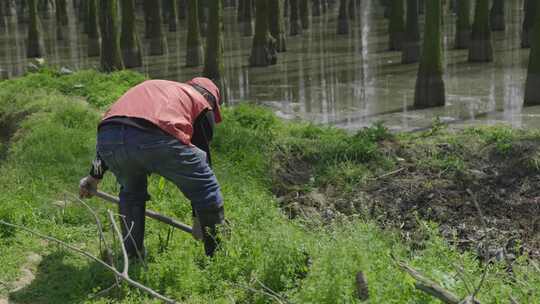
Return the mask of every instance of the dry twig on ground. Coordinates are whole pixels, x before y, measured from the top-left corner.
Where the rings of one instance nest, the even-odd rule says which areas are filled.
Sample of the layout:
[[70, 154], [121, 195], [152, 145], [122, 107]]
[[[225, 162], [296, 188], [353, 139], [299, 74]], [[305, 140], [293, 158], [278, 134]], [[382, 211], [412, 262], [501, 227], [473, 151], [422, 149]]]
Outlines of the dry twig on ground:
[[397, 261], [397, 265], [403, 270], [413, 277], [416, 280], [415, 287], [420, 290], [432, 296], [437, 298], [445, 303], [452, 304], [460, 304], [461, 300], [453, 293], [447, 290], [434, 281], [428, 278], [422, 274], [418, 271], [403, 262]]
[[[122, 249], [124, 256], [124, 264], [123, 271], [119, 272], [116, 268], [108, 264], [104, 261], [95, 256], [90, 253], [83, 250], [54, 237], [46, 235], [28, 228], [24, 226], [7, 222], [0, 219], [0, 224], [17, 229], [21, 230], [46, 240], [51, 241], [65, 247], [82, 255], [94, 261], [113, 273], [117, 278], [149, 294], [153, 297], [161, 300], [167, 303], [177, 303], [176, 301], [160, 294], [152, 289], [130, 278], [127, 273], [129, 261], [122, 242], [121, 243]], [[120, 233], [112, 216], [112, 212], [108, 211], [109, 215], [116, 233]], [[120, 240], [122, 240], [121, 233], [120, 235]]]

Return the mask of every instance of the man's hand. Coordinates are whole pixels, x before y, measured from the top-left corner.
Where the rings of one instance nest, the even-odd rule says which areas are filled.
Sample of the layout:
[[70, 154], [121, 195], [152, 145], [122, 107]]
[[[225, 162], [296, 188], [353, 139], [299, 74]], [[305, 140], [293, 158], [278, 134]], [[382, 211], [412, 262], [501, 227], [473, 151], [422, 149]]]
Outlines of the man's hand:
[[93, 195], [89, 192], [92, 190], [97, 190], [97, 187], [100, 181], [100, 180], [95, 178], [91, 176], [87, 176], [80, 180], [79, 189], [80, 193], [79, 191], [80, 198], [89, 198]]

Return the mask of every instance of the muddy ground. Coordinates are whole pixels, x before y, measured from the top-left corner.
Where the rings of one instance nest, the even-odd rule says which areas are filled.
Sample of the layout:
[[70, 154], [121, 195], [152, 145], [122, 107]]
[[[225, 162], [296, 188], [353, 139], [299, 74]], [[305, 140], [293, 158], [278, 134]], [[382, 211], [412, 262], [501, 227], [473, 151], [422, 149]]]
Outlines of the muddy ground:
[[519, 255], [526, 254], [534, 258], [540, 258], [540, 191], [538, 187], [540, 179], [537, 157], [540, 152], [540, 139], [525, 139], [505, 141], [487, 142], [474, 135], [456, 138], [452, 135], [425, 139], [419, 138], [386, 140], [378, 144], [384, 158], [395, 161], [394, 168], [366, 179], [345, 190], [344, 186], [330, 182], [314, 187], [302, 187], [314, 180], [313, 165], [300, 158], [277, 156], [274, 169], [275, 192], [285, 212], [291, 217], [317, 217], [325, 221], [330, 221], [340, 216], [358, 214], [377, 221], [384, 229], [395, 229], [414, 247], [421, 249], [426, 236], [421, 229], [422, 220], [438, 223], [441, 234], [460, 249], [475, 251], [480, 258], [511, 262]]

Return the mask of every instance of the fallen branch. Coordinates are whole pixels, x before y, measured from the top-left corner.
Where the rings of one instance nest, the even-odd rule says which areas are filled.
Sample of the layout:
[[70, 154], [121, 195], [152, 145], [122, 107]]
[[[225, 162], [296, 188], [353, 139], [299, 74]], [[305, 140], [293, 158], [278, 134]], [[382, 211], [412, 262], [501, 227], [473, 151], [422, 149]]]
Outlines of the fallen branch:
[[129, 277], [128, 271], [129, 269], [129, 259], [127, 253], [122, 236], [122, 235], [117, 225], [112, 212], [109, 210], [107, 210], [108, 216], [114, 231], [119, 239], [120, 241], [121, 239], [120, 244], [123, 256], [124, 268], [123, 266], [122, 276]]
[[[465, 288], [468, 293], [469, 294], [473, 293], [472, 287], [471, 286], [473, 285], [468, 279], [465, 275], [465, 271], [463, 265], [463, 264], [459, 265], [454, 265], [454, 266], [456, 269], [458, 276], [460, 277], [464, 284]], [[460, 262], [461, 263], [462, 263], [461, 259]]]
[[530, 261], [530, 263], [536, 271], [537, 272], [540, 274], [540, 268], [536, 262], [534, 261]]
[[488, 261], [483, 270], [482, 276], [480, 281], [477, 287], [471, 296], [472, 299], [474, 300], [484, 283], [488, 273], [490, 263]]
[[466, 191], [470, 196], [473, 201], [474, 204], [476, 209], [477, 209], [479, 220], [486, 233], [489, 231], [488, 226], [481, 208], [477, 200], [476, 195], [470, 189], [466, 189]]
[[261, 294], [269, 297], [279, 304], [285, 304], [285, 303], [280, 297], [276, 297], [276, 296], [264, 290], [262, 290], [256, 289], [247, 285], [233, 283], [233, 285], [247, 290], [252, 292]]
[[95, 294], [90, 296], [89, 299], [93, 299], [101, 297], [107, 294], [113, 290], [121, 286], [116, 282], [114, 284], [107, 288], [100, 291]]
[[[177, 303], [177, 302], [160, 294], [152, 289], [138, 282], [133, 280], [128, 276], [121, 273], [115, 268], [111, 266], [102, 260], [91, 254], [67, 243], [54, 237], [42, 234], [42, 233], [34, 231], [24, 226], [11, 223], [0, 220], [0, 224], [10, 227], [25, 231], [31, 234], [39, 237], [46, 240], [51, 241], [63, 246], [84, 256], [96, 262], [104, 267], [110, 271], [116, 276], [127, 283], [149, 294], [155, 298], [159, 299], [167, 303]], [[124, 267], [124, 271], [126, 271], [126, 267]], [[125, 247], [123, 250], [125, 251]]]
[[287, 303], [289, 302], [276, 292], [271, 289], [261, 282], [256, 278], [254, 278], [255, 282], [259, 284], [267, 293], [274, 296], [274, 299], [279, 299], [280, 301], [278, 302], [283, 303]]
[[519, 304], [519, 303], [516, 299], [511, 296], [510, 299], [510, 303], [513, 304]]
[[[108, 244], [103, 231], [103, 226], [99, 217], [95, 211], [91, 207], [78, 197], [67, 192], [65, 192], [65, 195], [69, 195], [86, 208], [93, 216], [95, 220], [98, 231], [100, 243], [100, 252], [101, 250], [101, 243], [105, 247], [105, 251], [108, 260], [108, 264], [115, 268], [114, 258], [111, 250]], [[117, 276], [115, 276], [115, 284], [112, 286], [119, 286], [120, 282]]]
[[456, 295], [449, 291], [430, 279], [426, 277], [418, 271], [403, 262], [397, 261], [399, 267], [410, 275], [416, 280], [415, 287], [420, 290], [432, 296], [437, 298], [445, 303], [452, 304], [458, 304], [463, 303]]
[[143, 265], [145, 270], [147, 270], [147, 265], [144, 259], [142, 254], [137, 247], [137, 246], [132, 234], [132, 230], [134, 225], [129, 226], [126, 221], [124, 216], [120, 215], [121, 219], [127, 232], [127, 236], [122, 240], [124, 241], [128, 239], [126, 238], [129, 238], [133, 245], [136, 251], [137, 256], [139, 260]]
[[381, 175], [373, 178], [371, 179], [376, 180], [391, 176], [392, 175], [399, 173], [404, 170], [406, 169], [406, 167], [402, 167], [398, 169]]

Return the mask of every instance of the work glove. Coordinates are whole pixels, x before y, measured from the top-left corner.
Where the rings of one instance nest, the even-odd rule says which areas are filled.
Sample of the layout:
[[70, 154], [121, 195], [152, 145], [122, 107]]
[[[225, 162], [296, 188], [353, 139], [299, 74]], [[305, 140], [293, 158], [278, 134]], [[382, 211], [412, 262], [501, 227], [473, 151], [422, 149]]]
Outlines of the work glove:
[[92, 197], [91, 191], [96, 191], [100, 180], [95, 178], [91, 176], [86, 176], [80, 180], [79, 187], [79, 194], [80, 198], [88, 198]]
[[219, 207], [213, 207], [196, 210], [195, 214], [197, 216], [202, 233], [202, 239], [204, 244], [205, 252], [206, 256], [212, 257], [214, 253], [218, 248], [220, 244], [220, 240], [218, 234], [218, 227], [225, 223], [224, 216], [224, 210], [223, 206]]

